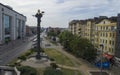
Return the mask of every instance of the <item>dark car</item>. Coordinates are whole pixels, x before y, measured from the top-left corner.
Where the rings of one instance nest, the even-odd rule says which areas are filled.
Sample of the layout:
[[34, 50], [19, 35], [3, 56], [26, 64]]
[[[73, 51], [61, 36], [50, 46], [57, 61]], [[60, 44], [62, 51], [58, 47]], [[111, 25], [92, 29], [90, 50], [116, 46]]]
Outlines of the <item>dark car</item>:
[[51, 44], [45, 44], [45, 46], [51, 46]]

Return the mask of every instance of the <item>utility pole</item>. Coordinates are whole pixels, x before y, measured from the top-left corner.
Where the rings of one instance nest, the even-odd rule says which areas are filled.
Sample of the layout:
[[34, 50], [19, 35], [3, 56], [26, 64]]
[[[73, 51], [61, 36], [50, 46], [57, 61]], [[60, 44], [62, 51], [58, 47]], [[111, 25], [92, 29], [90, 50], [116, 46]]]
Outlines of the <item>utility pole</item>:
[[100, 44], [101, 52], [101, 64], [100, 71], [100, 75], [102, 75], [102, 68], [103, 64], [102, 66], [103, 58], [103, 48], [104, 48], [103, 44]]

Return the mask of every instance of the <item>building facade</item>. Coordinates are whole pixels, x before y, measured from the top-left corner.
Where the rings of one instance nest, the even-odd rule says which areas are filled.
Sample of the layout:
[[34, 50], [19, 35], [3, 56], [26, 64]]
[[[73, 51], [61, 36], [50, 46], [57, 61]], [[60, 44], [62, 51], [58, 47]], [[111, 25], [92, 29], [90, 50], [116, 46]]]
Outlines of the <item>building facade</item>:
[[86, 20], [84, 21], [85, 20], [80, 20], [79, 22], [78, 31], [77, 32], [79, 33], [78, 36], [83, 37], [85, 36], [85, 30]]
[[30, 36], [33, 35], [32, 30], [30, 27], [31, 26], [26, 25], [26, 36]]
[[16, 40], [17, 38], [21, 38], [21, 39], [25, 37], [25, 27], [26, 17], [23, 15], [17, 12], [10, 7], [11, 6], [4, 5], [0, 3], [0, 44], [2, 44], [9, 40]]
[[116, 47], [115, 54], [116, 58], [118, 58], [120, 62], [120, 14], [118, 14], [117, 23], [116, 36]]
[[74, 20], [70, 22], [69, 23], [69, 31], [73, 34], [79, 35], [79, 20]]
[[96, 24], [96, 44], [99, 49], [100, 49], [100, 46], [98, 45], [103, 44], [104, 48], [103, 46], [103, 52], [106, 53], [113, 55], [115, 54], [115, 47], [116, 43], [115, 45], [116, 39], [116, 32], [117, 20], [111, 20], [110, 18], [108, 19], [104, 19], [100, 21], [100, 22]]
[[95, 26], [96, 27], [94, 19], [89, 19], [86, 21], [85, 30], [85, 36], [84, 37], [88, 39], [93, 43], [94, 43], [94, 41], [95, 35], [94, 37], [95, 33], [94, 34], [95, 30]]
[[[102, 49], [100, 48], [100, 44], [103, 44], [104, 47], [103, 48], [104, 53], [109, 53], [107, 54], [115, 55], [116, 46], [116, 35], [117, 21], [117, 17], [111, 17], [109, 18], [105, 16], [99, 16], [101, 17], [96, 17], [92, 19], [83, 20], [75, 21], [74, 20], [69, 23], [69, 29], [73, 34], [77, 34], [77, 35], [82, 37], [85, 38], [86, 38], [91, 41], [97, 50], [98, 50]], [[118, 45], [117, 48], [119, 48]], [[78, 24], [79, 22], [79, 26]], [[119, 36], [117, 38], [119, 40], [118, 38]], [[119, 42], [118, 40], [117, 42]]]
[[86, 20], [74, 20], [69, 23], [69, 31], [73, 34], [75, 34], [81, 37], [89, 39], [91, 42], [94, 42], [94, 36], [95, 32], [94, 34], [95, 30], [95, 23], [94, 19], [90, 19]]

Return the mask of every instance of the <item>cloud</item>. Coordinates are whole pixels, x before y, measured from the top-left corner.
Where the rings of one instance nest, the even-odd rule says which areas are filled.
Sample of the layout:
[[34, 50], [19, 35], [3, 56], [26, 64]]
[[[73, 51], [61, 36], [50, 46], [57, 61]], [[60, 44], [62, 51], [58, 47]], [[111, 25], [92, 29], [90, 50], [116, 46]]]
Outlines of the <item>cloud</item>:
[[6, 5], [10, 5], [15, 10], [25, 15], [26, 17], [27, 15], [27, 24], [30, 25], [36, 25], [36, 20], [32, 15], [36, 13], [38, 9], [42, 9], [41, 10], [45, 11], [45, 15], [43, 16], [41, 25], [45, 27], [51, 26], [58, 27], [68, 27], [68, 24], [70, 20], [75, 19], [82, 19], [91, 18], [102, 15], [109, 16], [116, 15], [118, 15], [116, 14], [120, 12], [119, 6], [120, 2], [119, 0], [0, 0], [0, 2]]

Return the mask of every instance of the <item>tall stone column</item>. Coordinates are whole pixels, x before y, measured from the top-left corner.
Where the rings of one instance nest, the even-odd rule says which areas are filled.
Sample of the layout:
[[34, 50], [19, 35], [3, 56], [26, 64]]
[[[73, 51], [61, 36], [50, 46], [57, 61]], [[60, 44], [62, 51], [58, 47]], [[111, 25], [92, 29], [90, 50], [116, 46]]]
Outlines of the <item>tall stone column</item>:
[[45, 12], [40, 12], [40, 11], [39, 9], [35, 16], [37, 19], [37, 52], [36, 59], [41, 59], [41, 55], [40, 54], [41, 50], [40, 43], [40, 39], [41, 27], [40, 22], [41, 24], [41, 19], [43, 14], [41, 14]]

